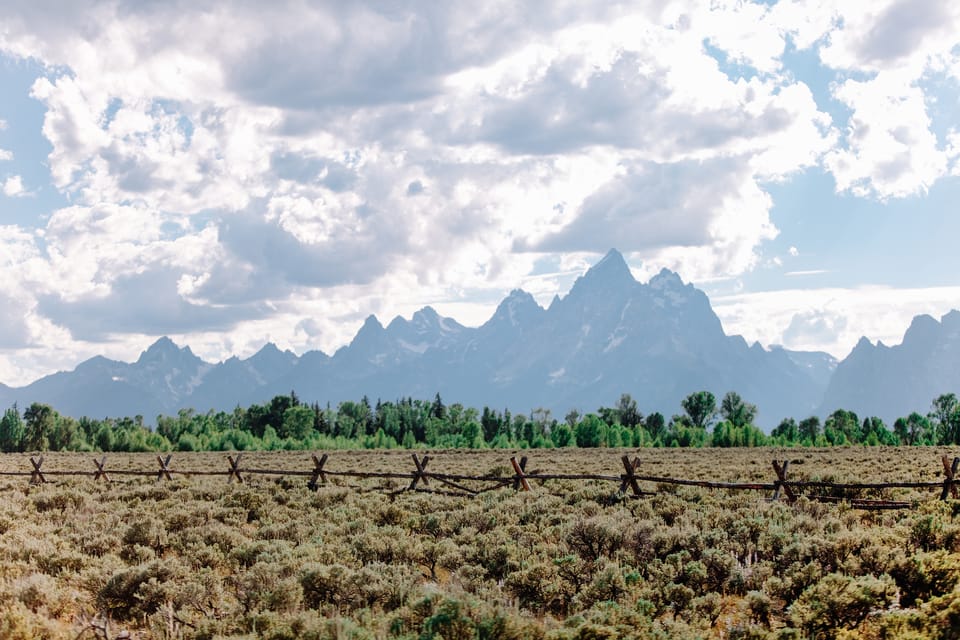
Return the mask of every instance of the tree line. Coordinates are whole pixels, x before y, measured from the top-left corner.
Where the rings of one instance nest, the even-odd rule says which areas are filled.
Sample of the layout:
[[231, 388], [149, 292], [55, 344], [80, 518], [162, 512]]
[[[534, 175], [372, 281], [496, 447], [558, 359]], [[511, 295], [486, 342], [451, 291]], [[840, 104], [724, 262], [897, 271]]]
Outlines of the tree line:
[[267, 403], [235, 408], [232, 412], [180, 410], [176, 416], [158, 416], [155, 429], [148, 428], [142, 416], [98, 419], [63, 416], [47, 403], [33, 403], [21, 413], [16, 404], [6, 410], [0, 420], [0, 450], [7, 452], [40, 451], [113, 451], [117, 452], [405, 448], [684, 447], [830, 446], [855, 445], [935, 445], [960, 444], [960, 401], [953, 392], [936, 397], [927, 414], [914, 413], [897, 419], [891, 428], [875, 415], [861, 420], [855, 412], [838, 408], [822, 422], [816, 415], [798, 421], [786, 417], [767, 435], [754, 424], [758, 409], [735, 392], [728, 392], [720, 401], [709, 391], [698, 391], [681, 400], [682, 412], [667, 418], [657, 411], [644, 416], [630, 394], [623, 394], [615, 405], [584, 414], [574, 409], [558, 420], [548, 409], [533, 409], [530, 414], [444, 403], [438, 393], [432, 401], [408, 398], [373, 403], [367, 398], [339, 403], [336, 407], [302, 402], [294, 392], [274, 397]]

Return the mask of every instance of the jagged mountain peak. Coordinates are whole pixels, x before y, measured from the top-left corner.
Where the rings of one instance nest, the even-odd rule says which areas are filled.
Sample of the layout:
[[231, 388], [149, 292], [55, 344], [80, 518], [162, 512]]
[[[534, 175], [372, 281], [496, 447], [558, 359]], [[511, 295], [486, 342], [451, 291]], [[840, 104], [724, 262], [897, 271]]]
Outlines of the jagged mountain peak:
[[929, 314], [919, 314], [913, 318], [907, 331], [933, 329], [939, 325], [939, 322]]
[[361, 332], [365, 330], [382, 330], [383, 326], [375, 315], [371, 314], [365, 319], [364, 323], [361, 328]]
[[913, 411], [922, 410], [937, 395], [955, 390], [960, 384], [960, 344], [956, 330], [960, 324], [960, 312], [951, 311], [938, 321], [930, 315], [918, 315], [913, 318], [899, 345], [888, 346], [878, 340], [875, 345], [864, 336], [849, 354], [837, 367], [825, 392], [820, 413], [827, 413], [840, 407], [862, 414], [879, 416], [889, 423]]
[[518, 288], [511, 291], [509, 295], [501, 301], [487, 325], [505, 323], [514, 326], [521, 325], [526, 318], [540, 314], [543, 310], [530, 293]]
[[396, 316], [387, 327], [387, 332], [394, 335], [405, 334], [412, 332], [417, 334], [434, 333], [456, 333], [461, 331], [464, 327], [451, 318], [442, 317], [432, 306], [425, 306], [414, 313], [409, 321], [401, 316]]
[[960, 329], [960, 311], [954, 309], [943, 315], [940, 322], [942, 326], [951, 330], [955, 330]]
[[627, 281], [634, 282], [631, 271], [625, 259], [621, 253], [615, 249], [610, 249], [606, 255], [586, 272], [585, 277], [600, 278], [607, 280]]
[[172, 352], [179, 351], [179, 347], [175, 344], [173, 340], [167, 336], [162, 336], [149, 346], [143, 353], [151, 353]]
[[424, 328], [438, 326], [439, 326], [441, 318], [434, 308], [430, 306], [425, 306], [413, 314], [411, 321], [413, 325]]
[[941, 328], [941, 323], [931, 316], [927, 314], [922, 314], [914, 317], [909, 327], [904, 335], [902, 343], [904, 346], [913, 347], [930, 346], [937, 341]]
[[195, 356], [189, 346], [181, 348], [176, 345], [169, 337], [163, 336], [157, 340], [140, 355], [137, 364], [142, 364], [182, 358], [199, 361], [200, 359]]
[[686, 286], [679, 274], [667, 268], [662, 268], [660, 272], [649, 281], [648, 285], [653, 288], [657, 289], [678, 288], [682, 288]]
[[257, 363], [283, 361], [296, 360], [297, 358], [295, 354], [288, 350], [281, 350], [274, 342], [267, 342], [254, 354], [249, 359], [250, 362], [255, 364]]
[[[354, 337], [350, 345], [351, 347], [368, 340], [375, 339], [385, 333], [385, 329], [375, 315], [371, 314], [365, 320], [360, 329]], [[344, 351], [348, 347], [341, 347], [337, 353]]]
[[542, 309], [532, 294], [522, 289], [517, 288], [512, 290], [508, 296], [501, 303], [498, 308], [506, 306], [512, 308], [528, 307], [533, 308]]
[[575, 296], [585, 290], [609, 292], [626, 288], [637, 283], [622, 254], [615, 249], [611, 249], [602, 259], [591, 267], [581, 276], [575, 282], [569, 295]]
[[276, 344], [272, 342], [266, 342], [261, 348], [255, 355], [264, 354], [283, 353]]

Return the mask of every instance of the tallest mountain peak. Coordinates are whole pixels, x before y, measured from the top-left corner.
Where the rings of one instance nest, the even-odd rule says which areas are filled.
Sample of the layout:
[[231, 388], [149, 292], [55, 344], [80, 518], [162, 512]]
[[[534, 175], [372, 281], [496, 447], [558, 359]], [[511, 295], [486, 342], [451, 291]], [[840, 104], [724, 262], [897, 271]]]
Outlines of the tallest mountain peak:
[[636, 284], [627, 262], [621, 253], [615, 249], [611, 249], [599, 262], [588, 269], [586, 273], [579, 277], [570, 291], [571, 295], [576, 295], [585, 291], [608, 291], [623, 290]]
[[584, 295], [589, 296], [599, 295], [604, 296], [625, 293], [637, 284], [623, 256], [616, 249], [611, 249], [600, 261], [595, 264], [576, 280], [570, 291], [568, 298], [577, 299]]
[[591, 269], [608, 268], [615, 267], [629, 271], [629, 268], [622, 254], [616, 248], [611, 248], [600, 261]]
[[611, 249], [602, 259], [588, 270], [581, 279], [585, 282], [598, 283], [608, 283], [615, 286], [629, 285], [636, 282], [625, 259], [621, 253], [615, 249]]

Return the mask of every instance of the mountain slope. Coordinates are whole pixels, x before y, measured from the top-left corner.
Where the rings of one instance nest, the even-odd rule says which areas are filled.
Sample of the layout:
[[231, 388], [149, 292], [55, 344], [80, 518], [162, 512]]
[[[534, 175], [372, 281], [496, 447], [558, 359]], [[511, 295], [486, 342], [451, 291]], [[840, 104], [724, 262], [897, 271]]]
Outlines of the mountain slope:
[[960, 312], [954, 310], [943, 316], [939, 322], [929, 315], [916, 316], [905, 333], [901, 344], [891, 347], [862, 338], [850, 354], [838, 366], [826, 390], [820, 410], [821, 414], [827, 414], [838, 408], [852, 410], [862, 417], [877, 415], [890, 424], [898, 417], [905, 416], [914, 411], [926, 412], [934, 398], [941, 394], [960, 391]]

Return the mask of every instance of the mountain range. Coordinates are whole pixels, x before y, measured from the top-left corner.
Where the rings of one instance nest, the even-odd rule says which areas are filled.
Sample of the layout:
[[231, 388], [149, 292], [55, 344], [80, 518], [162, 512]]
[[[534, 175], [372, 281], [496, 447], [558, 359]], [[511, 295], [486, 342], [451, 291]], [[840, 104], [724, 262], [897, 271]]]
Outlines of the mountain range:
[[705, 294], [666, 269], [644, 284], [635, 280], [621, 254], [613, 250], [577, 280], [569, 292], [543, 309], [527, 291], [513, 290], [481, 327], [466, 327], [426, 306], [408, 319], [396, 317], [385, 328], [375, 316], [368, 317], [350, 344], [329, 355], [314, 350], [299, 356], [269, 343], [252, 357], [209, 363], [165, 337], [152, 344], [133, 364], [95, 357], [68, 371], [49, 375], [21, 388], [0, 387], [0, 404], [43, 402], [70, 416], [144, 416], [148, 421], [188, 406], [202, 412], [251, 405], [294, 390], [303, 400], [335, 404], [343, 400], [417, 398], [429, 399], [439, 392], [445, 401], [524, 412], [547, 407], [559, 418], [572, 408], [587, 412], [615, 404], [621, 393], [631, 393], [643, 412], [680, 413], [680, 401], [693, 391], [710, 390], [719, 398], [732, 389], [759, 407], [758, 424], [768, 429], [787, 416], [799, 418], [841, 407], [890, 420], [914, 410], [924, 411], [939, 391], [959, 388], [960, 312], [951, 312], [939, 323], [928, 316], [917, 317], [899, 348], [864, 341], [840, 364], [830, 354], [749, 345], [742, 337], [726, 335]]

